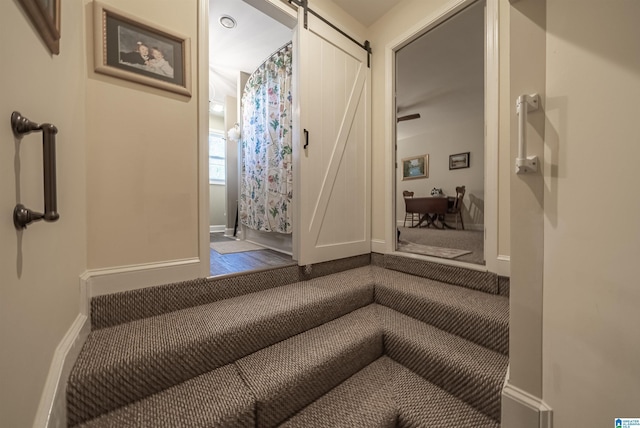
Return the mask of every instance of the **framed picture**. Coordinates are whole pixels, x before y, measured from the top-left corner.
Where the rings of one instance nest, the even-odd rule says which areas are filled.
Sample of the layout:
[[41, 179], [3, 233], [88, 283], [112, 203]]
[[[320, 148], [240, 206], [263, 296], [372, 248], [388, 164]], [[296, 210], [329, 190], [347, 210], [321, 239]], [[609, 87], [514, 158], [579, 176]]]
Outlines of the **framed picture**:
[[191, 97], [190, 48], [189, 38], [134, 17], [98, 2], [94, 2], [94, 30], [95, 72], [102, 73]]
[[429, 157], [427, 153], [426, 155], [415, 156], [402, 159], [402, 180], [406, 180], [422, 178], [428, 178], [428, 161]]
[[464, 153], [455, 154], [449, 156], [449, 170], [467, 168], [470, 166], [470, 152], [466, 152]]
[[43, 40], [52, 54], [59, 55], [60, 25], [60, 0], [19, 0]]

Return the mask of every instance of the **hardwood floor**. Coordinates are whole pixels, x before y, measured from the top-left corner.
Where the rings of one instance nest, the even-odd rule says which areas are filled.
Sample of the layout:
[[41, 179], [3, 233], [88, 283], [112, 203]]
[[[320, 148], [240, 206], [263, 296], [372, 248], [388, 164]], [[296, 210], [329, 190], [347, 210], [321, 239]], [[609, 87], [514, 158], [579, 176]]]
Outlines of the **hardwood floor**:
[[[269, 249], [226, 254], [220, 254], [212, 249], [210, 249], [210, 273], [212, 276], [249, 271], [254, 270], [295, 264], [291, 256]], [[223, 233], [210, 233], [210, 242], [217, 242], [233, 240], [233, 238], [225, 237]]]

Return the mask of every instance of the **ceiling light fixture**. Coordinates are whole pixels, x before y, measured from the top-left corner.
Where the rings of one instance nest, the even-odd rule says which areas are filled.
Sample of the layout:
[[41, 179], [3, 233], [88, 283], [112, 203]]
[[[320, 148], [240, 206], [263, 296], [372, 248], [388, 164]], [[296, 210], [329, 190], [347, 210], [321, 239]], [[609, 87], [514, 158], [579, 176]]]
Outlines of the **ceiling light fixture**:
[[230, 29], [234, 28], [236, 26], [236, 22], [234, 18], [230, 16], [226, 15], [222, 15], [219, 19], [219, 23], [225, 28]]

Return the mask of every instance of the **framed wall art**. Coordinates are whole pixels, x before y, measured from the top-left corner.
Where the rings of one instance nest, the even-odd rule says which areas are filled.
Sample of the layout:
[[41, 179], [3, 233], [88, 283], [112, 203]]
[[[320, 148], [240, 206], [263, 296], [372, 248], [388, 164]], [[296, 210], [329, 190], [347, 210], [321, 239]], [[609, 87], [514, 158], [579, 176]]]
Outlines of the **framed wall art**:
[[464, 168], [469, 168], [470, 164], [470, 152], [466, 152], [464, 153], [455, 154], [449, 156], [449, 170], [459, 169]]
[[402, 180], [406, 180], [424, 178], [428, 178], [428, 161], [429, 157], [427, 153], [424, 155], [410, 157], [402, 159]]
[[184, 95], [191, 96], [190, 47], [190, 39], [186, 37], [98, 2], [94, 2], [95, 71], [101, 73]]
[[60, 51], [59, 44], [61, 35], [60, 30], [60, 0], [19, 0], [36, 29], [52, 54], [58, 55]]

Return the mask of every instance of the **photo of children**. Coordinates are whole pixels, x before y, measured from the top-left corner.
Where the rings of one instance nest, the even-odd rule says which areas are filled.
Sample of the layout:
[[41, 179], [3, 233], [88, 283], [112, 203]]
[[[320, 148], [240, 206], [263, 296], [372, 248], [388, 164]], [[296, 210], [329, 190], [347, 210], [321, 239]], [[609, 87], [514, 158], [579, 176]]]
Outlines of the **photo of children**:
[[173, 59], [173, 46], [154, 39], [146, 35], [121, 26], [118, 33], [119, 49], [119, 62], [122, 64], [166, 77], [174, 78]]

